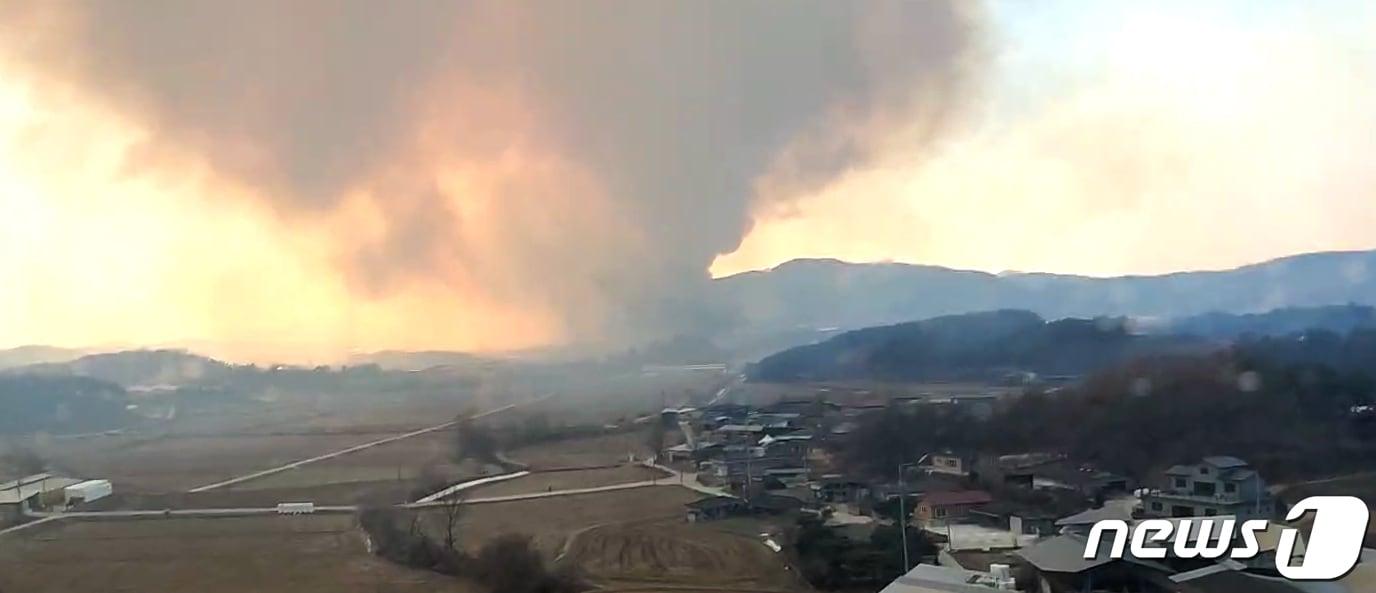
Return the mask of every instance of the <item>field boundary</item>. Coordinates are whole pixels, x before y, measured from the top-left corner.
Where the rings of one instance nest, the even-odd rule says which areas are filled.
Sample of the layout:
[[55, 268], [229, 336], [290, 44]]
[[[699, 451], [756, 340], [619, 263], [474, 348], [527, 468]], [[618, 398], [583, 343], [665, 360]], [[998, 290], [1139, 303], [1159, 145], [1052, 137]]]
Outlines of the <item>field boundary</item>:
[[[373, 441], [268, 469], [190, 489], [187, 493], [199, 493], [266, 477], [301, 467], [310, 464], [331, 459], [352, 453], [422, 435], [447, 429], [456, 426], [461, 420], [456, 419], [444, 423]], [[519, 406], [541, 401], [546, 398], [540, 398], [520, 404], [510, 404], [469, 417], [469, 419], [477, 419], [493, 415]]]

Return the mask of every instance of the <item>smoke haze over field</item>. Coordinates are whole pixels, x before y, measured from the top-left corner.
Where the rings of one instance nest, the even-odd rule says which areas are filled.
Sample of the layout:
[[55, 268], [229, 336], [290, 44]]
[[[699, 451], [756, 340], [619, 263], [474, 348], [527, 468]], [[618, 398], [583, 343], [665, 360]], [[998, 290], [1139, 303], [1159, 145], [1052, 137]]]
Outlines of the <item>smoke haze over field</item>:
[[[328, 286], [315, 299], [348, 301], [307, 328], [284, 332], [272, 322], [234, 337], [214, 328], [136, 333], [157, 339], [214, 338], [253, 341], [286, 337], [373, 346], [515, 347], [561, 340], [659, 336], [713, 319], [699, 299], [713, 257], [733, 250], [748, 229], [757, 185], [809, 189], [864, 161], [884, 142], [920, 152], [956, 118], [979, 78], [982, 53], [979, 7], [966, 2], [582, 2], [576, 3], [440, 2], [137, 2], [76, 0], [12, 4], [0, 10], [0, 65], [18, 81], [9, 93], [21, 114], [10, 127], [43, 146], [18, 173], [30, 191], [71, 211], [87, 209], [90, 189], [120, 186], [131, 194], [119, 199], [153, 225], [194, 225], [184, 211], [231, 210], [265, 235], [248, 249], [281, 253], [291, 269], [257, 278], [282, 285], [264, 292], [292, 293], [301, 275]], [[75, 162], [105, 161], [104, 173], [54, 188], [52, 160], [92, 126], [71, 124], [83, 117], [113, 128], [109, 149]], [[173, 276], [249, 254], [194, 248], [161, 272]], [[427, 321], [434, 314], [446, 334], [376, 344], [382, 337]], [[221, 312], [248, 318], [280, 303], [269, 294], [254, 294]], [[243, 281], [236, 271], [217, 274], [219, 284]], [[306, 300], [298, 308], [330, 311]], [[242, 229], [219, 232], [243, 241]], [[233, 214], [216, 213], [208, 227]], [[515, 324], [487, 324], [495, 316]]]

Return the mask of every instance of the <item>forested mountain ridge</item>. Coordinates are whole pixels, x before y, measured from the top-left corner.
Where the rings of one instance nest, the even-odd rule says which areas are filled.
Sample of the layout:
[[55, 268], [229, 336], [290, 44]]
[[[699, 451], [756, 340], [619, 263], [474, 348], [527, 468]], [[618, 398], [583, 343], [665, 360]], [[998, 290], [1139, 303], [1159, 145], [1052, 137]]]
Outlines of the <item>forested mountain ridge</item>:
[[1130, 331], [1127, 320], [1119, 318], [1045, 320], [1030, 311], [1002, 310], [997, 311], [937, 317], [927, 320], [869, 328], [844, 333], [820, 343], [797, 347], [766, 357], [750, 369], [749, 376], [758, 381], [779, 381], [866, 379], [897, 381], [971, 379], [989, 379], [1001, 373], [1028, 372], [1049, 375], [1078, 375], [1110, 366], [1144, 355], [1203, 351], [1210, 345], [1202, 340], [1180, 336], [1141, 335]]
[[35, 432], [74, 433], [102, 431], [122, 427], [130, 418], [125, 406], [129, 403], [125, 390], [117, 384], [89, 377], [0, 374], [0, 416], [0, 434], [30, 433]]
[[1182, 272], [1150, 276], [1093, 277], [1042, 273], [992, 273], [899, 263], [851, 263], [827, 259], [795, 259], [771, 269], [728, 276], [713, 281], [713, 294], [723, 308], [737, 315], [737, 326], [755, 331], [776, 331], [801, 328], [861, 328], [946, 315], [1013, 308], [1031, 311], [1048, 319], [1123, 316], [1139, 318], [1174, 319], [1214, 312], [1237, 314], [1256, 313], [1287, 307], [1319, 307], [1354, 303], [1376, 306], [1376, 251], [1308, 253], [1225, 270]]

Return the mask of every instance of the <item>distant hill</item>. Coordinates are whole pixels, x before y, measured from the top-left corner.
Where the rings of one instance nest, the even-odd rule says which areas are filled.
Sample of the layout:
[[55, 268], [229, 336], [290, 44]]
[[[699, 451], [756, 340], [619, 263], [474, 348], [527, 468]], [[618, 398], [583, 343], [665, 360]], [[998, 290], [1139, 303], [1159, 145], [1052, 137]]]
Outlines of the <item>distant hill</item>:
[[68, 362], [39, 364], [11, 369], [7, 372], [53, 376], [79, 376], [95, 378], [127, 387], [169, 385], [173, 386], [218, 379], [228, 375], [232, 367], [226, 363], [180, 350], [132, 350], [118, 352], [87, 355]]
[[40, 345], [28, 345], [13, 348], [0, 350], [0, 369], [18, 367], [36, 364], [66, 362], [76, 359], [89, 352], [82, 350]]
[[1337, 305], [1320, 307], [1288, 307], [1263, 313], [1248, 314], [1210, 313], [1182, 318], [1165, 324], [1161, 331], [1179, 334], [1187, 334], [1217, 339], [1232, 340], [1245, 336], [1281, 336], [1319, 330], [1343, 334], [1362, 329], [1376, 329], [1376, 307], [1361, 305]]
[[351, 355], [347, 364], [352, 365], [374, 364], [385, 370], [400, 370], [404, 371], [421, 370], [445, 366], [469, 366], [482, 362], [480, 358], [468, 353], [452, 351], [410, 351], [389, 350]]
[[805, 328], [859, 328], [953, 314], [1004, 309], [1026, 309], [1049, 319], [1118, 316], [1169, 319], [1218, 312], [1239, 314], [1264, 312], [1279, 308], [1357, 304], [1376, 305], [1376, 251], [1315, 253], [1284, 258], [1228, 270], [1106, 278], [1034, 273], [993, 274], [931, 266], [890, 263], [849, 263], [833, 260], [794, 260], [767, 271], [743, 273], [714, 281], [714, 293], [723, 306], [738, 313], [743, 328], [758, 332]]
[[0, 416], [0, 434], [30, 433], [34, 432], [75, 433], [103, 431], [124, 426], [130, 418], [126, 410], [127, 394], [118, 384], [88, 377], [19, 374], [15, 375], [0, 375], [0, 409], [5, 410]]
[[1318, 329], [1278, 336], [1247, 335], [1237, 341], [1234, 350], [1248, 360], [1263, 360], [1279, 364], [1323, 367], [1339, 373], [1372, 375], [1372, 387], [1376, 391], [1376, 375], [1373, 370], [1376, 362], [1376, 329], [1359, 328], [1345, 334], [1323, 329]]
[[647, 365], [683, 365], [719, 363], [726, 359], [726, 353], [708, 338], [703, 336], [681, 334], [664, 339], [644, 344], [607, 358], [609, 362], [627, 364], [636, 366]]
[[939, 317], [921, 321], [869, 328], [843, 333], [820, 343], [792, 348], [764, 358], [749, 371], [752, 380], [777, 382], [858, 379], [902, 381], [989, 378], [1008, 372], [1032, 372], [1048, 375], [1075, 375], [1095, 371], [1144, 355], [1204, 350], [1208, 346], [1201, 340], [1167, 336], [1149, 336], [1130, 334], [1123, 319], [1066, 319], [1048, 322], [1030, 311], [1004, 310]]

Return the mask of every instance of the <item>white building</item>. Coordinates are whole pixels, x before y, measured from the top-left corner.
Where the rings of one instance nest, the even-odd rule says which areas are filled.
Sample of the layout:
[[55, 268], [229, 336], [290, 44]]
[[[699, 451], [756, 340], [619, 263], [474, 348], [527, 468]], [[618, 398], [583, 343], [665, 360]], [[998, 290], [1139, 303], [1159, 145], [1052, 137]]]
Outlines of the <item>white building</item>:
[[44, 506], [45, 499], [44, 495], [50, 492], [61, 492], [65, 487], [81, 482], [72, 478], [59, 477], [44, 473], [32, 475], [16, 480], [0, 484], [0, 522], [17, 517], [22, 514], [23, 506], [27, 505], [31, 508], [38, 508]]
[[997, 591], [1015, 591], [1015, 583], [1008, 565], [991, 565], [991, 572], [987, 573], [960, 568], [923, 564], [919, 564], [881, 590], [880, 593], [993, 593]]
[[1152, 491], [1142, 496], [1144, 514], [1151, 517], [1233, 516], [1242, 521], [1253, 519], [1270, 519], [1274, 513], [1275, 503], [1261, 477], [1243, 460], [1228, 455], [1203, 458], [1198, 464], [1173, 466], [1164, 473], [1167, 483], [1162, 489]]
[[68, 486], [64, 490], [65, 501], [68, 506], [92, 502], [113, 494], [113, 487], [109, 480], [98, 479], [100, 480], [87, 480]]

